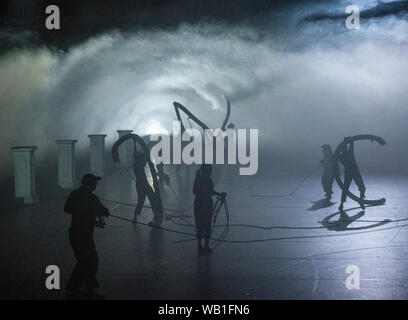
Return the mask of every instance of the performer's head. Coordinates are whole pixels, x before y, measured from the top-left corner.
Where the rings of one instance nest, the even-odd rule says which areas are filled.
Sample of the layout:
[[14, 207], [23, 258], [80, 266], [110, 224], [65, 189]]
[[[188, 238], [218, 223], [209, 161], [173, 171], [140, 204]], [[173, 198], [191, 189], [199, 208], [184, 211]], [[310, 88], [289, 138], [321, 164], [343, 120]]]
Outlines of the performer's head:
[[333, 152], [331, 146], [327, 144], [325, 144], [321, 146], [322, 150], [324, 156], [327, 157], [332, 156]]
[[98, 177], [92, 174], [88, 173], [83, 176], [81, 180], [81, 185], [86, 189], [89, 191], [94, 191], [96, 188], [98, 181], [102, 180], [101, 179], [101, 177]]
[[200, 171], [202, 175], [211, 176], [212, 174], [212, 165], [210, 164], [202, 164], [200, 168]]

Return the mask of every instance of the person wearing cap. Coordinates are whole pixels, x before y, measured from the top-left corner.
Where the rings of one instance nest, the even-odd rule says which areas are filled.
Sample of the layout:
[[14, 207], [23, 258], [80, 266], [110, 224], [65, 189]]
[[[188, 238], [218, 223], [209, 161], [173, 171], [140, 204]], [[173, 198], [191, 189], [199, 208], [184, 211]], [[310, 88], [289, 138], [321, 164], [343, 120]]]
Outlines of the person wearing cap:
[[320, 162], [320, 166], [324, 168], [324, 171], [322, 177], [322, 184], [325, 195], [327, 201], [330, 201], [333, 193], [332, 188], [333, 183], [334, 179], [334, 171], [333, 152], [331, 146], [327, 144], [326, 144], [322, 146], [321, 146], [323, 154], [323, 158]]
[[69, 239], [77, 261], [66, 287], [67, 291], [74, 292], [78, 292], [84, 285], [86, 293], [93, 294], [95, 289], [99, 288], [99, 284], [95, 277], [98, 266], [98, 256], [93, 237], [94, 226], [104, 228], [104, 222], [103, 217], [109, 217], [109, 210], [103, 206], [99, 199], [93, 192], [96, 188], [98, 181], [102, 179], [92, 174], [87, 174], [82, 177], [81, 186], [77, 189], [71, 192], [64, 205], [64, 211], [72, 216], [72, 219], [69, 231]]

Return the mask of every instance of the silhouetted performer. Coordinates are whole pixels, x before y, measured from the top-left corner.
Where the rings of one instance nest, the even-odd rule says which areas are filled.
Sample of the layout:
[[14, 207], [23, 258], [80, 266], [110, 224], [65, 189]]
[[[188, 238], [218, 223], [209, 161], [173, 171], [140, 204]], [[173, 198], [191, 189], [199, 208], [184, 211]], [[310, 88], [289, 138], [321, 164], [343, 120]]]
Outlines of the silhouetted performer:
[[93, 192], [96, 188], [98, 182], [101, 178], [91, 174], [85, 174], [81, 181], [81, 187], [71, 192], [65, 203], [64, 208], [65, 212], [72, 215], [71, 225], [69, 231], [69, 239], [77, 261], [66, 288], [68, 291], [77, 292], [84, 286], [87, 293], [94, 294], [93, 290], [99, 288], [99, 284], [95, 277], [98, 266], [98, 255], [93, 238], [94, 226], [103, 227], [104, 223], [103, 217], [108, 217], [109, 213], [108, 209], [104, 207], [98, 198]]
[[362, 209], [366, 209], [365, 208], [363, 201], [365, 197], [365, 193], [366, 189], [361, 175], [356, 161], [354, 155], [354, 143], [349, 137], [345, 137], [339, 150], [338, 156], [340, 161], [343, 165], [345, 169], [344, 185], [342, 193], [341, 203], [338, 210], [343, 210], [343, 205], [346, 200], [348, 191], [353, 179], [359, 189], [360, 193], [360, 201], [359, 203]]
[[160, 182], [162, 183], [163, 181], [166, 182], [167, 186], [170, 182], [170, 178], [169, 175], [167, 175], [164, 171], [164, 164], [162, 163], [156, 165], [157, 176], [158, 176]]
[[331, 146], [327, 144], [326, 144], [322, 146], [323, 155], [323, 159], [320, 161], [320, 165], [324, 168], [324, 171], [322, 177], [322, 183], [323, 189], [325, 193], [326, 200], [330, 201], [333, 193], [332, 188], [332, 187], [334, 179], [334, 171], [333, 152]]
[[[198, 249], [199, 253], [204, 252], [212, 252], [212, 250], [209, 246], [209, 242], [211, 235], [211, 225], [213, 214], [213, 205], [212, 196], [215, 195], [225, 197], [226, 193], [219, 193], [215, 191], [213, 182], [211, 178], [212, 172], [212, 166], [209, 164], [202, 164], [200, 168], [196, 173], [196, 177], [194, 183], [193, 192], [195, 196], [194, 205], [194, 210], [198, 244]], [[205, 238], [205, 247], [202, 246], [202, 239]]]
[[154, 192], [147, 179], [145, 172], [145, 166], [147, 162], [147, 155], [141, 152], [137, 151], [136, 146], [134, 149], [134, 156], [133, 169], [136, 180], [136, 188], [138, 200], [134, 213], [134, 220], [137, 221], [137, 216], [141, 214], [141, 211], [144, 205], [146, 197], [148, 197], [154, 215], [154, 219], [148, 224], [153, 225], [161, 225], [163, 217], [159, 207], [155, 192]]

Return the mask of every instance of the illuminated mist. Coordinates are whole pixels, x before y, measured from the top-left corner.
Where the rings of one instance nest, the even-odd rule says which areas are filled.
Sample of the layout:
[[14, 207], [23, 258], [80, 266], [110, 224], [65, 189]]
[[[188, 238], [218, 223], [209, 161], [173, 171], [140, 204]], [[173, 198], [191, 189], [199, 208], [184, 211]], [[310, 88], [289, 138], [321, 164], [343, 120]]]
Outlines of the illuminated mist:
[[[54, 138], [79, 138], [85, 147], [89, 133], [107, 133], [112, 143], [118, 129], [132, 129], [140, 135], [149, 134], [161, 129], [171, 129], [171, 122], [175, 117], [172, 102], [179, 101], [211, 127], [219, 127], [225, 115], [224, 94], [232, 103], [231, 121], [239, 128], [259, 128], [261, 161], [279, 166], [283, 161], [290, 170], [305, 170], [316, 166], [320, 156], [320, 144], [329, 143], [335, 147], [344, 136], [365, 133], [383, 136], [388, 143], [387, 148], [365, 145], [358, 149], [368, 168], [387, 171], [404, 171], [408, 162], [407, 142], [408, 96], [408, 24], [406, 15], [384, 17], [361, 21], [361, 30], [347, 30], [342, 21], [328, 19], [314, 22], [302, 21], [305, 16], [321, 9], [323, 4], [319, 2], [315, 5], [290, 6], [281, 12], [266, 13], [259, 25], [212, 23], [184, 24], [172, 31], [154, 30], [123, 33], [112, 31], [87, 40], [64, 53], [46, 48], [12, 50], [0, 57], [0, 91], [2, 148], [6, 154], [11, 143], [42, 145], [40, 153], [54, 147]], [[11, 157], [9, 153], [3, 159], [3, 168], [9, 165]], [[330, 10], [337, 10], [336, 5], [330, 5]]]

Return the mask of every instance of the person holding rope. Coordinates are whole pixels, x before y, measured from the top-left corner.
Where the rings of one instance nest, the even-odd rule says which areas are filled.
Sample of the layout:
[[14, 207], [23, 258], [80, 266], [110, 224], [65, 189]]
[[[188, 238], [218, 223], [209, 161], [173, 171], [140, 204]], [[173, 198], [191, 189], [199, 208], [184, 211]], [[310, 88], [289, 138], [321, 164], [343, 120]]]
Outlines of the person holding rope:
[[67, 284], [66, 289], [69, 293], [78, 294], [84, 285], [85, 293], [89, 296], [99, 298], [103, 297], [94, 292], [95, 289], [99, 288], [99, 284], [95, 277], [97, 270], [99, 261], [93, 237], [94, 228], [95, 226], [103, 228], [105, 224], [103, 217], [109, 217], [109, 210], [103, 206], [99, 199], [93, 192], [96, 188], [98, 182], [101, 178], [91, 174], [87, 174], [82, 177], [81, 183], [81, 187], [71, 192], [64, 205], [64, 211], [72, 216], [71, 225], [69, 231], [69, 240], [74, 252], [77, 262], [73, 270], [70, 278]]
[[[194, 211], [197, 234], [198, 246], [198, 253], [210, 253], [212, 250], [209, 245], [209, 241], [211, 236], [211, 225], [213, 214], [213, 203], [212, 196], [215, 195], [225, 198], [226, 194], [225, 192], [220, 193], [215, 191], [213, 182], [211, 178], [212, 172], [212, 166], [209, 164], [202, 164], [199, 170], [197, 170], [193, 188], [193, 192], [195, 196], [194, 205]], [[203, 248], [202, 241], [203, 237], [205, 241], [204, 247]]]

